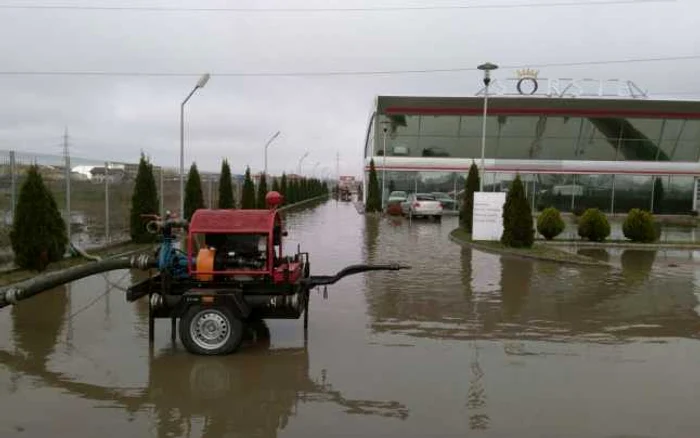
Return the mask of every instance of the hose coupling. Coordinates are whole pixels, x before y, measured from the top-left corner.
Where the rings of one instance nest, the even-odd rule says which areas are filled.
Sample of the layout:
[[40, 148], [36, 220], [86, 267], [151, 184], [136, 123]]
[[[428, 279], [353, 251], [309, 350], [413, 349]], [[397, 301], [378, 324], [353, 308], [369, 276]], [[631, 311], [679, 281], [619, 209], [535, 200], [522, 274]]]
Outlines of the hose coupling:
[[154, 260], [150, 256], [146, 254], [139, 254], [131, 257], [131, 266], [138, 269], [145, 270], [155, 266]]
[[17, 288], [12, 288], [6, 291], [5, 292], [3, 298], [4, 302], [10, 304], [14, 305], [15, 304], [19, 301], [22, 295], [22, 290]]

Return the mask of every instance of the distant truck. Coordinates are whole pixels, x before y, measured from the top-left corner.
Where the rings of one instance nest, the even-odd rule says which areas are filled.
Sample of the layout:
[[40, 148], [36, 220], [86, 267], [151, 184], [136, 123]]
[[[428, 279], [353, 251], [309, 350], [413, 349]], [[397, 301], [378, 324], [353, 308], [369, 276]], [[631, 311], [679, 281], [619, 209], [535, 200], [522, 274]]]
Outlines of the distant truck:
[[339, 176], [338, 187], [340, 191], [347, 191], [351, 193], [357, 193], [359, 184], [354, 176]]

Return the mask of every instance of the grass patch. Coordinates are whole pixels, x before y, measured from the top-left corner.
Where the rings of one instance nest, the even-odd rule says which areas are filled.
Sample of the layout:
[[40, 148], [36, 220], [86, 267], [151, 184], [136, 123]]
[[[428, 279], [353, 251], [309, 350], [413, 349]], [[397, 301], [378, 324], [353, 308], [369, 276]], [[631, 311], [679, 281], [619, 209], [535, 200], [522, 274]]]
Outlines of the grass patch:
[[576, 254], [558, 249], [539, 242], [535, 243], [532, 248], [514, 248], [508, 247], [497, 241], [473, 241], [470, 234], [461, 228], [457, 228], [450, 233], [451, 238], [461, 244], [482, 250], [487, 251], [542, 260], [564, 263], [570, 263], [594, 266], [607, 266], [607, 264], [594, 258]]
[[[50, 264], [46, 270], [40, 273], [21, 269], [13, 269], [0, 273], [0, 286], [5, 286], [30, 279], [39, 275], [60, 271], [68, 268], [93, 262], [80, 256], [75, 256]], [[128, 252], [135, 251], [142, 251], [147, 252], [155, 246], [148, 244], [140, 244], [129, 242], [111, 245], [100, 250], [86, 251], [91, 255], [107, 258]]]

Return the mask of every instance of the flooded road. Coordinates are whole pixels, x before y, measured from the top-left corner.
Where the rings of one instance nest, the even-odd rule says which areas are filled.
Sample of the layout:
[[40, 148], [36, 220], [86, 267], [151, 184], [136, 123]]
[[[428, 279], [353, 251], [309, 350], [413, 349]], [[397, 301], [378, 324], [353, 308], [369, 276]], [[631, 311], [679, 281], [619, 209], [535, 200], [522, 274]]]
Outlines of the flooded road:
[[0, 311], [0, 437], [96, 437], [151, 436], [155, 437], [460, 436], [507, 437], [691, 437], [699, 434], [700, 364], [700, 280], [695, 253], [630, 250], [589, 254], [609, 260], [616, 269], [566, 266], [498, 256], [461, 248], [447, 239], [458, 218], [445, 218], [442, 223], [375, 219], [358, 215], [351, 204], [333, 202], [290, 216], [287, 250], [293, 252], [298, 242], [311, 253], [312, 273], [328, 275], [349, 264], [399, 262], [413, 265], [413, 271], [377, 272], [346, 278], [328, 290], [328, 300], [318, 291], [312, 292], [308, 338], [305, 342], [301, 320], [270, 321], [234, 356], [208, 358], [193, 356], [171, 340], [169, 322], [157, 321], [153, 356], [149, 356], [146, 303], [127, 304], [121, 290], [143, 273], [122, 271], [83, 280]]

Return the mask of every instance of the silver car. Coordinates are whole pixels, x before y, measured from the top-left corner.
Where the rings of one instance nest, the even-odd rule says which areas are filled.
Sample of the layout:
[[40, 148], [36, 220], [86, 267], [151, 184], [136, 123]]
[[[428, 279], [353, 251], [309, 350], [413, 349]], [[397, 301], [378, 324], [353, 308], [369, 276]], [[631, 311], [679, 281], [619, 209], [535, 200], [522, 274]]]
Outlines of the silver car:
[[415, 193], [408, 195], [407, 199], [401, 205], [403, 214], [410, 217], [432, 217], [438, 220], [442, 219], [443, 211], [442, 204], [438, 201], [434, 195], [423, 193]]

